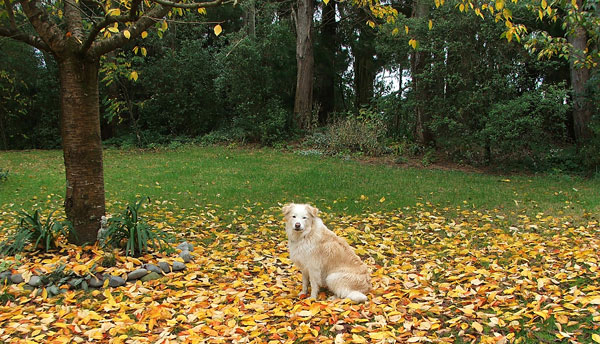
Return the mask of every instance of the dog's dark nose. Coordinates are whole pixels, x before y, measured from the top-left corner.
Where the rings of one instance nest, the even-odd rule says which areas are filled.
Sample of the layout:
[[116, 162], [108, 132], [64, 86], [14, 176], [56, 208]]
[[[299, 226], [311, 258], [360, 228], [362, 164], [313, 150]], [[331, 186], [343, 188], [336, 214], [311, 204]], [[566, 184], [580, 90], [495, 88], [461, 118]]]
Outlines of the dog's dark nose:
[[295, 224], [295, 229], [300, 229], [301, 228], [301, 224], [298, 222], [296, 223]]

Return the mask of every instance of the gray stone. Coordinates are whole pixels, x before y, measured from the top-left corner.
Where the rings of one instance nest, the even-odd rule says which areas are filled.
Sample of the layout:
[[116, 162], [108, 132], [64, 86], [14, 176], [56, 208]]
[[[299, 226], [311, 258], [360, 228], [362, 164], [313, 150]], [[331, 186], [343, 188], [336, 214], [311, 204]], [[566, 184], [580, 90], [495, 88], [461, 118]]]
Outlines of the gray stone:
[[181, 253], [180, 251], [179, 257], [181, 257], [185, 263], [186, 263], [190, 262], [193, 258], [191, 253], [188, 251], [182, 251]]
[[156, 280], [162, 277], [162, 275], [156, 272], [153, 271], [149, 273], [140, 279], [142, 280], [140, 281], [146, 282], [152, 280]]
[[98, 288], [103, 286], [104, 280], [104, 276], [99, 276], [101, 277], [94, 276], [89, 279], [88, 284], [91, 287]]
[[6, 281], [10, 281], [10, 276], [13, 274], [9, 271], [5, 271], [0, 273], [0, 281], [1, 283], [5, 283]]
[[10, 277], [11, 282], [15, 284], [18, 284], [24, 282], [24, 279], [21, 274], [12, 274]]
[[40, 277], [36, 275], [35, 275], [31, 277], [28, 283], [29, 286], [33, 287], [37, 287], [41, 286], [42, 282]]
[[181, 271], [186, 269], [186, 265], [183, 263], [177, 261], [173, 263], [173, 271]]
[[116, 287], [124, 285], [126, 282], [124, 279], [118, 276], [115, 276], [111, 275], [107, 278], [109, 278], [109, 286], [114, 287]]
[[181, 243], [176, 247], [176, 248], [181, 251], [186, 251], [193, 252], [194, 250], [194, 249], [193, 245], [192, 245], [186, 241], [185, 241]]
[[140, 268], [128, 273], [127, 278], [128, 281], [140, 279], [141, 278], [148, 274], [148, 270], [144, 269], [145, 268]]
[[155, 265], [151, 264], [143, 264], [145, 265], [141, 266], [150, 272], [155, 272], [159, 274], [161, 274], [163, 273], [162, 269]]
[[168, 263], [163, 261], [162, 261], [157, 264], [164, 273], [168, 273], [171, 272], [171, 269]]

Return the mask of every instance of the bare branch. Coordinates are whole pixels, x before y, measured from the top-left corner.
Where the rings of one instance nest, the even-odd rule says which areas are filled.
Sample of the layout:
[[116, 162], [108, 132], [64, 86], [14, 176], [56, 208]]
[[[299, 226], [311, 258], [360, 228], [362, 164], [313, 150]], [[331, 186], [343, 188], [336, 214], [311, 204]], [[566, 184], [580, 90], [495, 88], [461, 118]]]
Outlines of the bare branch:
[[51, 50], [49, 46], [40, 38], [36, 36], [26, 34], [20, 31], [7, 28], [3, 27], [0, 27], [0, 36], [8, 37], [9, 38], [23, 42], [32, 46], [38, 49], [50, 52]]
[[164, 6], [175, 8], [189, 9], [193, 9], [213, 7], [220, 6], [223, 2], [223, 0], [217, 0], [206, 2], [181, 3], [164, 0], [150, 0]]

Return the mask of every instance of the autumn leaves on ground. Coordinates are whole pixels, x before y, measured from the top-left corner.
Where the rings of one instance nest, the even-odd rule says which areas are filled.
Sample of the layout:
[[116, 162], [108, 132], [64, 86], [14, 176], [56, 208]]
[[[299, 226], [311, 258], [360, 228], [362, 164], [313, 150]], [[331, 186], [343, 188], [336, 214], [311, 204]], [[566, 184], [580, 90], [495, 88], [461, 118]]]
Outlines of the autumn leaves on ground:
[[[342, 300], [329, 300], [330, 294], [323, 291], [317, 300], [299, 298], [302, 277], [289, 260], [279, 204], [245, 203], [224, 209], [215, 202], [183, 208], [175, 200], [155, 199], [142, 212], [149, 223], [193, 244], [195, 258], [185, 271], [154, 281], [130, 283], [122, 287], [91, 290], [69, 290], [57, 297], [25, 289], [23, 284], [0, 286], [0, 342], [5, 343], [311, 343], [472, 343], [600, 343], [600, 273], [599, 269], [600, 231], [597, 215], [582, 211], [580, 216], [539, 212], [511, 214], [508, 210], [483, 210], [466, 205], [440, 206], [416, 200], [413, 206], [386, 209], [390, 196], [374, 199], [384, 210], [368, 207], [362, 213], [348, 214], [336, 207], [337, 199], [315, 201], [328, 227], [347, 240], [373, 271], [373, 289], [366, 304], [355, 304]], [[61, 251], [48, 254], [25, 253], [16, 257], [1, 257], [2, 268], [12, 268], [26, 275], [30, 272], [51, 272], [59, 265], [83, 275], [95, 265], [99, 266], [105, 254], [98, 246], [81, 248], [65, 245]], [[118, 254], [116, 266], [105, 268], [104, 272], [121, 275], [145, 263], [176, 259], [176, 255], [155, 253], [135, 259]], [[14, 203], [1, 206], [0, 228], [15, 227], [18, 216]], [[48, 211], [60, 210], [60, 196], [53, 196], [42, 202]], [[349, 201], [358, 206], [373, 201], [373, 196], [361, 195]]]

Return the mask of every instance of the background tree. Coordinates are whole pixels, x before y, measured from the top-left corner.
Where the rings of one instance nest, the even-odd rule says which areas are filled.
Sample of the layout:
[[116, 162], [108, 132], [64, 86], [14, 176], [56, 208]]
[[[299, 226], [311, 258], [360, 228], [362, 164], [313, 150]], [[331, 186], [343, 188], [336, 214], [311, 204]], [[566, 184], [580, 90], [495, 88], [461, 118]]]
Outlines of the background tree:
[[69, 241], [81, 244], [95, 241], [101, 217], [105, 212], [105, 201], [99, 107], [98, 74], [100, 57], [125, 45], [133, 38], [140, 36], [157, 23], [161, 31], [167, 30], [166, 15], [181, 14], [183, 9], [195, 9], [220, 6], [223, 0], [208, 2], [185, 2], [162, 0], [136, 0], [113, 3], [109, 1], [93, 2], [66, 0], [62, 2], [44, 3], [33, 0], [22, 0], [18, 1], [4, 0], [1, 15], [0, 35], [26, 43], [53, 56], [57, 60], [60, 83], [61, 115], [61, 133], [66, 175], [65, 211], [75, 230]]

